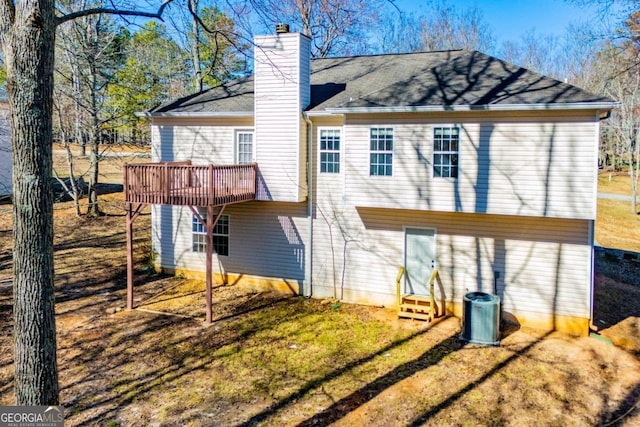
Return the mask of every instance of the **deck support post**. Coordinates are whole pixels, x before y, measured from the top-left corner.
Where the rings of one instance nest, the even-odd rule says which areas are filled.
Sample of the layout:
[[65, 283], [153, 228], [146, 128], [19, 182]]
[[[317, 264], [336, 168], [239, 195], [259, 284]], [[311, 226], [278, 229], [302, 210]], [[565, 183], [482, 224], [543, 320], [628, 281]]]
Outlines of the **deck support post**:
[[206, 323], [212, 323], [212, 263], [213, 241], [213, 230], [215, 221], [213, 215], [213, 206], [209, 205], [207, 208], [207, 219], [205, 223], [206, 231]]
[[133, 274], [133, 223], [139, 214], [143, 204], [139, 204], [134, 210], [132, 203], [126, 203], [126, 230], [127, 264], [127, 309], [129, 310], [133, 309], [133, 281], [134, 283]]
[[[214, 218], [213, 211], [214, 206], [210, 205], [207, 208], [207, 215], [205, 225], [207, 235], [206, 248], [206, 307], [206, 323], [212, 323], [212, 264], [213, 242], [213, 231], [224, 211], [226, 205], [222, 205]], [[197, 209], [192, 208], [193, 211], [197, 212]]]

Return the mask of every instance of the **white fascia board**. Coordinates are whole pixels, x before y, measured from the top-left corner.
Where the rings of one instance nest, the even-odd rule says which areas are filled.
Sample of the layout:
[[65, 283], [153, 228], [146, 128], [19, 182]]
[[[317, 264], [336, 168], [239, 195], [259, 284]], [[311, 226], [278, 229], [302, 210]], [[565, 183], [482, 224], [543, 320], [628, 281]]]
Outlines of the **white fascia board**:
[[327, 110], [315, 111], [307, 111], [306, 113], [308, 117], [325, 117], [336, 116], [340, 116], [344, 115], [344, 114], [331, 111], [328, 109]]
[[239, 112], [156, 112], [158, 113], [150, 112], [137, 112], [134, 114], [138, 117], [147, 117], [151, 118], [156, 117], [168, 117], [191, 118], [203, 118], [226, 117], [253, 117], [253, 112], [251, 111]]
[[419, 112], [437, 112], [460, 111], [533, 111], [556, 110], [608, 110], [619, 107], [619, 102], [596, 102], [591, 103], [569, 103], [535, 104], [500, 104], [478, 105], [444, 105], [422, 106], [371, 107], [357, 107], [327, 108], [325, 111], [338, 114], [359, 113], [396, 113]]

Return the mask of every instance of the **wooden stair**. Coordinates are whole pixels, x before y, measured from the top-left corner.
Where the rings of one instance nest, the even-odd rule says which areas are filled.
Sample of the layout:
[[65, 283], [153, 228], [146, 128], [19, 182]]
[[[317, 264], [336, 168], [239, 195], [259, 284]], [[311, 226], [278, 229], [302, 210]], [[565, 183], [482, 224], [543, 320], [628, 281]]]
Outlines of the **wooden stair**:
[[437, 304], [431, 305], [432, 301], [430, 296], [406, 294], [401, 296], [401, 300], [399, 306], [398, 316], [402, 318], [408, 318], [431, 321], [435, 318], [438, 312]]
[[434, 292], [434, 282], [439, 279], [438, 271], [434, 270], [430, 279], [430, 295], [401, 294], [401, 279], [405, 271], [404, 267], [400, 267], [396, 278], [398, 318], [407, 318], [423, 320], [430, 322], [443, 315], [443, 311], [439, 309], [435, 301]]

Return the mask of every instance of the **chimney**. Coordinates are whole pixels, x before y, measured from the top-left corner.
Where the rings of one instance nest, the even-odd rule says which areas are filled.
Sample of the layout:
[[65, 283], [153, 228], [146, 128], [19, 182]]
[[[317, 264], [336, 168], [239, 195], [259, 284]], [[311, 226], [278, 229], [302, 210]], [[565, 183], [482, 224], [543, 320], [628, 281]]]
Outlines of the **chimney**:
[[277, 24], [275, 34], [254, 37], [254, 121], [256, 157], [268, 196], [261, 199], [289, 202], [300, 202], [306, 199], [306, 143], [302, 139], [302, 135], [306, 135], [306, 124], [301, 115], [310, 102], [310, 38], [299, 33], [290, 33], [288, 24]]
[[289, 25], [284, 23], [277, 23], [275, 29], [277, 34], [289, 33]]

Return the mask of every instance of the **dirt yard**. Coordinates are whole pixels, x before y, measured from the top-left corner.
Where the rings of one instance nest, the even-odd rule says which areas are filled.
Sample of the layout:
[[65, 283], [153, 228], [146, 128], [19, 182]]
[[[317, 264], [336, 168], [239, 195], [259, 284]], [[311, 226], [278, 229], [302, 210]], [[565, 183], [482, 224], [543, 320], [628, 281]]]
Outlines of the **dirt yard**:
[[[245, 291], [233, 286], [217, 286], [214, 291], [214, 324], [204, 325], [204, 288], [201, 282], [157, 275], [149, 267], [149, 216], [146, 212], [136, 220], [136, 311], [125, 311], [125, 232], [121, 193], [102, 195], [107, 216], [96, 218], [75, 217], [69, 202], [56, 204], [55, 227], [58, 358], [62, 404], [66, 407], [66, 426], [173, 426], [328, 425], [358, 426], [421, 425], [444, 426], [502, 425], [525, 426], [640, 425], [640, 286], [614, 280], [605, 273], [598, 275], [596, 317], [603, 336], [575, 338], [556, 333], [547, 334], [525, 329], [507, 331], [499, 347], [480, 347], [459, 342], [459, 319], [447, 318], [430, 328], [427, 323], [398, 319], [390, 310]], [[0, 207], [0, 406], [14, 403], [12, 383], [11, 206]], [[621, 268], [633, 271], [635, 261], [600, 258], [604, 272]]]

